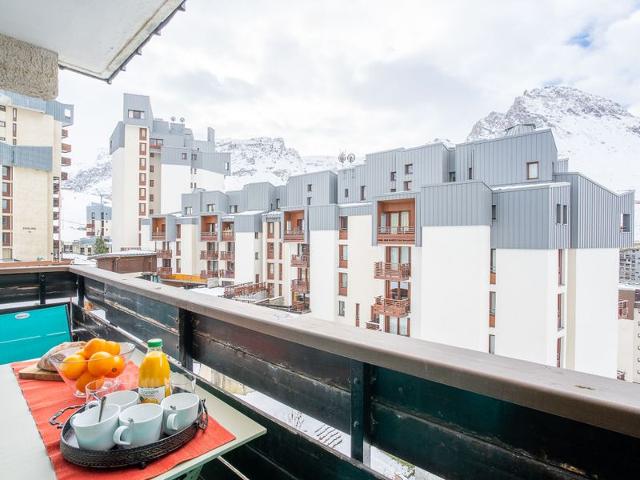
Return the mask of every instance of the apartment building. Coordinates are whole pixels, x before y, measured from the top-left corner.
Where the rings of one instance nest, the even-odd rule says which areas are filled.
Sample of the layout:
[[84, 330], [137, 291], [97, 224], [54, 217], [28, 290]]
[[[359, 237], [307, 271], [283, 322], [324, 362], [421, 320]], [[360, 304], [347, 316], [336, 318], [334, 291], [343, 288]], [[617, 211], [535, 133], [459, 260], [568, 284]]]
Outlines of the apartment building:
[[2, 168], [2, 259], [27, 261], [42, 259], [50, 260], [60, 258], [62, 249], [61, 238], [61, 203], [60, 182], [67, 179], [67, 172], [62, 169], [72, 163], [69, 157], [71, 146], [68, 142], [68, 127], [73, 124], [73, 106], [55, 101], [47, 101], [7, 91], [0, 90], [0, 161]]
[[112, 211], [111, 206], [100, 203], [93, 202], [86, 207], [86, 237], [96, 237], [111, 238]]
[[179, 272], [217, 278], [223, 283], [265, 282], [269, 296], [298, 311], [311, 311], [314, 317], [352, 325], [614, 377], [617, 370], [617, 297], [619, 249], [632, 244], [634, 193], [615, 194], [580, 174], [568, 171], [567, 160], [559, 160], [551, 131], [519, 126], [499, 138], [450, 146], [438, 143], [407, 149], [401, 148], [367, 155], [364, 164], [334, 172], [325, 171], [291, 177], [286, 185], [252, 184], [237, 192], [198, 191], [183, 195], [181, 211], [153, 216], [143, 223], [145, 248], [161, 249], [164, 273]]
[[141, 220], [161, 212], [179, 211], [181, 194], [190, 192], [198, 188], [210, 190], [223, 190], [224, 177], [229, 171], [229, 154], [215, 152], [215, 131], [208, 127], [206, 140], [195, 140], [192, 130], [185, 126], [184, 119], [167, 121], [158, 118], [154, 118], [149, 97], [140, 95], [124, 94], [123, 109], [123, 120], [118, 122], [110, 138], [110, 152], [112, 156], [112, 186], [113, 229], [112, 233], [113, 251], [117, 252], [124, 248], [138, 247], [141, 243]]
[[618, 378], [626, 381], [640, 383], [640, 289], [634, 285], [620, 284], [619, 289], [618, 318]]
[[621, 283], [634, 284], [640, 284], [640, 245], [634, 243], [633, 247], [621, 249], [620, 254], [620, 274], [619, 279]]

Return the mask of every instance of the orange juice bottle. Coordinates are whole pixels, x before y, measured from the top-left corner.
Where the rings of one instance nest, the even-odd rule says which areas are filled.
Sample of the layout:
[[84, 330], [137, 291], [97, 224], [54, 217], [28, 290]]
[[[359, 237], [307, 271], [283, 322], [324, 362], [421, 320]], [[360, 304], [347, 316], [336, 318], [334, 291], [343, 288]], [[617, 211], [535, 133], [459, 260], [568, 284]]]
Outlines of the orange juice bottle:
[[167, 396], [171, 394], [170, 383], [170, 368], [168, 359], [162, 350], [163, 343], [161, 339], [150, 339], [147, 343], [148, 351], [141, 363], [139, 370], [138, 392], [142, 403], [160, 403]]

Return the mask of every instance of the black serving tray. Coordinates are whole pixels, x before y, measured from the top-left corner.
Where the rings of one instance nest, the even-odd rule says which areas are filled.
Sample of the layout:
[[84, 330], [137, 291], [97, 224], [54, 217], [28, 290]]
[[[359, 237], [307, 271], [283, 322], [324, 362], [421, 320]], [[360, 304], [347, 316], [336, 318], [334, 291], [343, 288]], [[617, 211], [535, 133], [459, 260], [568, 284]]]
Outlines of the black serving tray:
[[[80, 405], [69, 407], [58, 412], [49, 420], [50, 424], [62, 429], [60, 443], [60, 450], [63, 457], [68, 461], [79, 466], [100, 469], [112, 469], [136, 466], [140, 468], [144, 468], [149, 463], [162, 457], [179, 448], [194, 438], [198, 430], [206, 430], [208, 422], [208, 415], [204, 399], [200, 400], [198, 417], [191, 425], [172, 435], [168, 436], [164, 434], [158, 441], [147, 445], [136, 447], [128, 447], [117, 445], [110, 450], [102, 451], [87, 450], [78, 447], [74, 431], [70, 422], [71, 418], [85, 410], [85, 405]], [[73, 408], [79, 408], [64, 424], [57, 422], [57, 418], [65, 411]]]

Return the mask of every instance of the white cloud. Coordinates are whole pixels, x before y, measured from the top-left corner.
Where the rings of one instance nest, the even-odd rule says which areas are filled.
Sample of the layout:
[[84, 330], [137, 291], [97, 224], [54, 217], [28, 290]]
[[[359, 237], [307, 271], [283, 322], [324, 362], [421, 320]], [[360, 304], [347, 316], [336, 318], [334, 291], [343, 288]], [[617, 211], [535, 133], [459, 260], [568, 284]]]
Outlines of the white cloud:
[[[640, 114], [640, 64], [636, 59], [640, 36], [640, 4], [632, 0], [502, 1], [485, 2], [463, 1], [322, 1], [283, 0], [270, 2], [188, 0], [186, 13], [177, 14], [159, 37], [155, 37], [110, 86], [67, 72], [61, 72], [61, 100], [76, 104], [76, 123], [71, 132], [77, 163], [91, 163], [100, 148], [106, 148], [111, 130], [121, 115], [122, 92], [150, 94], [156, 116], [184, 116], [197, 135], [204, 136], [205, 126], [213, 125], [220, 137], [280, 136], [304, 154], [333, 154], [345, 148], [360, 154], [386, 148], [419, 144], [438, 136], [462, 141], [475, 121], [492, 110], [503, 110], [524, 90], [550, 83], [564, 83], [612, 98]], [[583, 45], [571, 38], [589, 38]]]

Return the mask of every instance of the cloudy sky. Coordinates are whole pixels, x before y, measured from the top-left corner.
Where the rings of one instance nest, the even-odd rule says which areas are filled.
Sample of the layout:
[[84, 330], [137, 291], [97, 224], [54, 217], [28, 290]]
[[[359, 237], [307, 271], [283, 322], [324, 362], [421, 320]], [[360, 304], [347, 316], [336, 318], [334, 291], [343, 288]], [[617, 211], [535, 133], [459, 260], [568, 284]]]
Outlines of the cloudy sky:
[[640, 0], [443, 1], [363, 0], [187, 0], [187, 11], [176, 15], [159, 37], [155, 37], [110, 86], [69, 72], [61, 72], [59, 100], [76, 105], [76, 121], [71, 133], [76, 165], [93, 163], [99, 151], [106, 148], [111, 131], [122, 114], [122, 92], [150, 94], [156, 117], [184, 116], [198, 137], [204, 137], [206, 125], [215, 127], [218, 137], [280, 136], [304, 155], [335, 154], [344, 149], [361, 154], [393, 147], [418, 145], [438, 137], [460, 142], [467, 136], [474, 122], [492, 110], [504, 111], [522, 91], [550, 84], [570, 85], [611, 98], [640, 116]]

